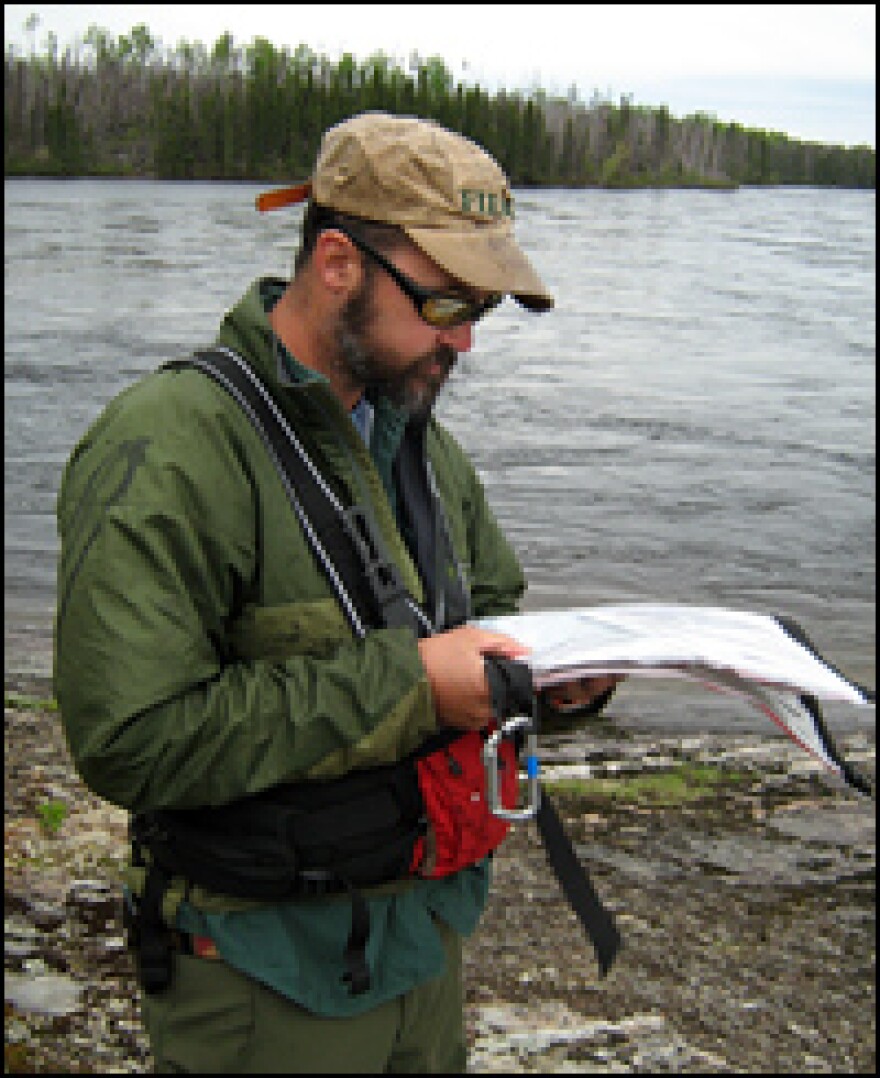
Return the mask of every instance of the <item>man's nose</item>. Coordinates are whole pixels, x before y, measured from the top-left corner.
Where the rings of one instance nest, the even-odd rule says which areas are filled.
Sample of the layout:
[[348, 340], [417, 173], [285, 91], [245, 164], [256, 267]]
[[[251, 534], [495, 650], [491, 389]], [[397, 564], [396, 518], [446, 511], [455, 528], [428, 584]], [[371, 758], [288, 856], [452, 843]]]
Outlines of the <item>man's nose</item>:
[[471, 350], [473, 342], [473, 324], [468, 322], [441, 331], [438, 338], [438, 343], [447, 345], [459, 353], [467, 352]]

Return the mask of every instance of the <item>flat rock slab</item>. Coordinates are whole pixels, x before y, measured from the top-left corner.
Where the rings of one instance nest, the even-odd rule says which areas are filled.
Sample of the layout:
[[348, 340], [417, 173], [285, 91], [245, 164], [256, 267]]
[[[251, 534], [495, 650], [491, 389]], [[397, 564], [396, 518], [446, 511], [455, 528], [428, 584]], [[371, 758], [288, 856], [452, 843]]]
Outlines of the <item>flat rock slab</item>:
[[34, 975], [11, 973], [6, 972], [4, 980], [4, 1000], [22, 1011], [33, 1011], [53, 1017], [63, 1017], [76, 1011], [81, 1005], [84, 987], [68, 976], [55, 973], [42, 973]]

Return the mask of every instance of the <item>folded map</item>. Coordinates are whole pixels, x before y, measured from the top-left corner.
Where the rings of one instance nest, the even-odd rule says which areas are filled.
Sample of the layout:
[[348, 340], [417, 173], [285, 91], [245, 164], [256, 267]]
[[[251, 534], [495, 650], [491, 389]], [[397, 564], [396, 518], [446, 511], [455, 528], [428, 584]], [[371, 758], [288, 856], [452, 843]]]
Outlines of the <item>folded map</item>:
[[808, 752], [855, 787], [866, 791], [867, 784], [840, 756], [824, 723], [818, 699], [835, 700], [858, 706], [874, 705], [875, 693], [853, 682], [821, 656], [798, 624], [789, 618], [723, 608], [682, 605], [624, 604], [545, 611], [480, 619], [475, 625], [513, 637], [531, 650], [522, 660], [529, 665], [536, 689], [578, 678], [610, 674], [645, 677], [680, 677], [737, 695], [764, 713]]

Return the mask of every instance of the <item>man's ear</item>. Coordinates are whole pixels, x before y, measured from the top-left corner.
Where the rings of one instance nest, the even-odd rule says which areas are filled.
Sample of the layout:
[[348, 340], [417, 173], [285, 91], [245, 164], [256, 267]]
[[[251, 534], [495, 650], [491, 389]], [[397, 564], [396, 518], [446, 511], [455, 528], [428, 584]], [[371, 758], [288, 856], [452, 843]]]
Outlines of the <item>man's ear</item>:
[[363, 277], [363, 267], [359, 254], [349, 239], [342, 232], [332, 229], [321, 231], [317, 239], [312, 258], [316, 275], [324, 288], [338, 297], [344, 298], [355, 293], [362, 283]]

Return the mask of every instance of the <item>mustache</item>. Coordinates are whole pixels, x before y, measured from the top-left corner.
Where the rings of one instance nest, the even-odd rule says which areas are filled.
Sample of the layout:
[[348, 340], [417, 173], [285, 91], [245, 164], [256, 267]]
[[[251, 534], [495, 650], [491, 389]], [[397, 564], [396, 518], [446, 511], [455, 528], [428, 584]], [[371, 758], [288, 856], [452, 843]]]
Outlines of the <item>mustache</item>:
[[443, 368], [440, 376], [444, 381], [454, 368], [458, 360], [458, 352], [449, 345], [439, 345], [417, 361], [410, 373], [423, 374], [436, 380], [437, 376], [432, 374], [432, 367], [439, 365]]
[[379, 357], [364, 351], [360, 343], [349, 338], [346, 342], [345, 353], [349, 371], [358, 375], [366, 388], [384, 393], [398, 404], [405, 403], [411, 388], [419, 382], [427, 382], [432, 388], [435, 394], [443, 385], [458, 361], [458, 352], [449, 345], [439, 345], [415, 359], [406, 370], [390, 369]]

